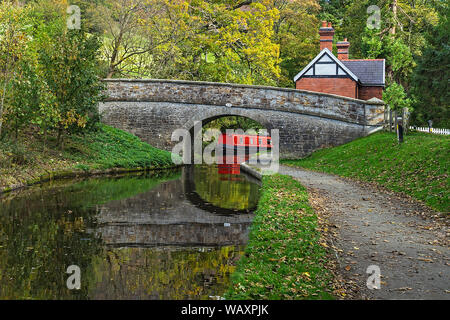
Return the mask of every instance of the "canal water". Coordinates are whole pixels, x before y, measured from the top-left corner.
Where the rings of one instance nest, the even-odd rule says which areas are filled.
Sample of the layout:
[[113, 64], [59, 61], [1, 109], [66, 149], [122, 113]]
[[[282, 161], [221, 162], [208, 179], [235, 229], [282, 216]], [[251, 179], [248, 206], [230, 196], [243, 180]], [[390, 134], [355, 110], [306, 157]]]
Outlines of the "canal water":
[[[209, 299], [214, 296], [222, 296], [229, 286], [230, 276], [246, 245], [255, 207], [259, 198], [259, 183], [232, 166], [190, 166], [171, 172], [85, 179], [73, 181], [59, 181], [30, 188], [0, 198], [0, 299]], [[70, 265], [79, 266], [81, 273], [81, 289], [69, 290], [66, 283], [69, 276], [66, 272]]]

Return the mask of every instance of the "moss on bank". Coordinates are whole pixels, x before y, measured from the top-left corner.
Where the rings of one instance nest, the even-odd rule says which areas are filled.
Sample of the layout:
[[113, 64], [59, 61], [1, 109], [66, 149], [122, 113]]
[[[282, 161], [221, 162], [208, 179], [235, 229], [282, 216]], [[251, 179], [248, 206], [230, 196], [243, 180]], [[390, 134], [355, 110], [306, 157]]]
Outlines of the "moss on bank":
[[278, 175], [264, 176], [262, 180], [262, 192], [250, 234], [249, 242], [244, 255], [238, 263], [236, 271], [231, 277], [232, 287], [226, 294], [226, 299], [332, 299], [331, 288], [332, 274], [325, 268], [326, 252], [321, 243], [317, 217], [309, 204], [307, 191], [302, 185], [290, 177]]
[[73, 135], [66, 137], [63, 149], [59, 148], [56, 144], [56, 138], [50, 137], [44, 144], [44, 139], [39, 134], [30, 132], [19, 136], [17, 140], [11, 141], [6, 140], [0, 141], [0, 191], [6, 192], [17, 187], [28, 185], [57, 178], [72, 177], [87, 174], [97, 174], [103, 172], [120, 172], [169, 168], [174, 166], [169, 152], [155, 148], [142, 141], [137, 137], [124, 131], [102, 124], [98, 124], [97, 129], [83, 134]]
[[373, 182], [396, 192], [403, 192], [419, 200], [423, 201], [432, 208], [446, 213], [450, 212], [450, 179], [449, 175], [450, 165], [450, 137], [417, 132], [409, 133], [405, 138], [405, 143], [399, 145], [395, 134], [384, 132], [356, 140], [343, 146], [317, 151], [307, 158], [299, 160], [284, 160], [283, 163], [319, 171], [335, 174], [346, 177], [356, 178], [363, 181]]

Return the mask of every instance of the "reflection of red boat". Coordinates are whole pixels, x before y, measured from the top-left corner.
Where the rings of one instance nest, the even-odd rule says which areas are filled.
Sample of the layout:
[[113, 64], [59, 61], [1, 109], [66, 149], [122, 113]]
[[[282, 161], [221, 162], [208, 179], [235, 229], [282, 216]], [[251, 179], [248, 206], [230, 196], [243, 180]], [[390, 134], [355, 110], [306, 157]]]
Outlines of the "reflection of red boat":
[[228, 134], [222, 134], [219, 138], [218, 145], [223, 147], [225, 149], [231, 149], [234, 151], [244, 151], [245, 153], [252, 152], [259, 152], [261, 149], [270, 151], [272, 148], [272, 142], [271, 137], [267, 136], [252, 135]]
[[218, 170], [219, 174], [224, 175], [228, 174], [235, 175], [239, 175], [240, 173], [240, 164], [218, 164]]
[[248, 160], [250, 155], [242, 156], [235, 155], [231, 156], [225, 156], [227, 155], [220, 157], [218, 155], [216, 160], [218, 165], [218, 170], [219, 174], [224, 175], [239, 175], [240, 173], [240, 164]]

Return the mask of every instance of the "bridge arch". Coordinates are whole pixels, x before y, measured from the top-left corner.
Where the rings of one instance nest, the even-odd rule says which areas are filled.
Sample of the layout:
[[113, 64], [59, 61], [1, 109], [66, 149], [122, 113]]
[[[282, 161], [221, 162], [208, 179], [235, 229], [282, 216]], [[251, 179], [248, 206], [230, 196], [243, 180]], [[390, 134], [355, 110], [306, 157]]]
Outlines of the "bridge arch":
[[382, 127], [384, 119], [384, 105], [382, 101], [367, 101], [327, 94], [283, 88], [216, 83], [167, 80], [149, 80], [107, 79], [107, 99], [99, 105], [99, 110], [105, 123], [130, 132], [156, 147], [171, 150], [176, 143], [171, 141], [172, 132], [181, 128], [189, 130], [193, 128], [195, 121], [207, 121], [229, 115], [247, 117], [260, 123], [269, 130], [278, 129], [280, 134], [280, 157], [285, 158], [297, 158], [306, 156], [320, 148], [336, 146], [366, 135]]
[[212, 108], [207, 112], [203, 115], [190, 119], [183, 125], [183, 129], [193, 132], [195, 122], [201, 121], [203, 126], [213, 121], [224, 117], [235, 116], [250, 119], [257, 122], [270, 132], [271, 129], [274, 129], [272, 124], [269, 119], [264, 116], [264, 114], [256, 114], [252, 111], [239, 108], [233, 108], [233, 110], [221, 110], [216, 108]]

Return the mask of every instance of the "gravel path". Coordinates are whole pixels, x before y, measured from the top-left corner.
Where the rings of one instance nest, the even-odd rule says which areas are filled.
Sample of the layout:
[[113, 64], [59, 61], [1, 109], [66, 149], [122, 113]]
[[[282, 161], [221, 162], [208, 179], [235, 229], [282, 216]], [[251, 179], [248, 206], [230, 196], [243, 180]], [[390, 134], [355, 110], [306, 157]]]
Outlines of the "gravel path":
[[[450, 230], [445, 220], [439, 219], [437, 214], [411, 199], [368, 185], [331, 175], [285, 166], [281, 166], [280, 173], [289, 175], [300, 181], [310, 192], [311, 203], [321, 217], [326, 217], [331, 230], [330, 242], [336, 254], [338, 272], [345, 283], [347, 298], [372, 299], [450, 299], [450, 257], [449, 242]], [[366, 283], [368, 277], [367, 268], [372, 265], [379, 266], [381, 273], [381, 288], [377, 290], [368, 290]]]

